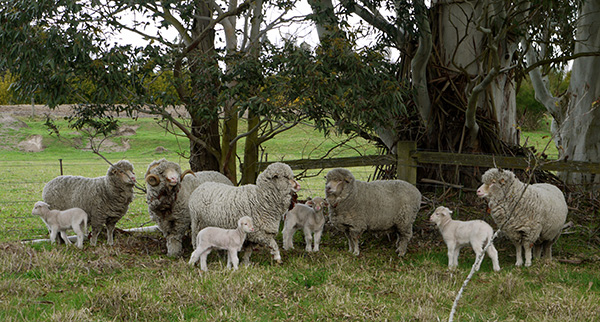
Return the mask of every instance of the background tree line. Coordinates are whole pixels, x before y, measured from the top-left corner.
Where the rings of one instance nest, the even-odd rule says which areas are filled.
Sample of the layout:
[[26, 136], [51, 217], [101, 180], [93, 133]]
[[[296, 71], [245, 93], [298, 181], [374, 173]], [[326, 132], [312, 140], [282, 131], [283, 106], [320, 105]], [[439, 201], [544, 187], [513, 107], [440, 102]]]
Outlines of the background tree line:
[[[302, 122], [310, 122], [326, 134], [332, 129], [366, 137], [393, 154], [399, 140], [416, 140], [419, 148], [455, 152], [520, 153], [517, 102], [517, 88], [521, 85], [523, 95], [532, 95], [528, 85], [535, 90], [535, 98], [553, 118], [551, 129], [562, 159], [600, 162], [600, 139], [594, 105], [600, 95], [600, 84], [594, 76], [599, 57], [600, 0], [582, 1], [531, 0], [509, 1], [492, 0], [446, 1], [425, 1], [311, 0], [305, 5], [295, 0], [215, 1], [76, 1], [72, 0], [27, 2], [18, 0], [7, 0], [0, 16], [0, 68], [15, 76], [14, 91], [24, 99], [36, 92], [36, 100], [52, 107], [75, 99], [79, 104], [72, 118], [72, 127], [92, 126], [105, 133], [117, 127], [113, 112], [134, 117], [139, 112], [155, 114], [168, 129], [183, 133], [190, 141], [190, 166], [194, 169], [215, 169], [242, 183], [254, 182], [261, 143]], [[477, 180], [470, 171], [441, 170], [420, 175], [449, 181]], [[310, 47], [304, 40], [287, 34], [310, 26], [317, 30], [318, 44]], [[146, 40], [145, 44], [133, 46], [116, 42], [114, 36], [124, 31], [135, 32]], [[570, 60], [573, 72], [561, 90], [546, 79], [556, 78]], [[594, 176], [564, 173], [561, 178], [571, 183], [600, 182]], [[173, 105], [184, 106], [190, 117], [184, 120], [167, 111]], [[244, 155], [236, 155], [238, 141], [245, 141]], [[532, 102], [520, 115], [536, 115]], [[156, 90], [158, 84], [168, 84], [165, 90]]]

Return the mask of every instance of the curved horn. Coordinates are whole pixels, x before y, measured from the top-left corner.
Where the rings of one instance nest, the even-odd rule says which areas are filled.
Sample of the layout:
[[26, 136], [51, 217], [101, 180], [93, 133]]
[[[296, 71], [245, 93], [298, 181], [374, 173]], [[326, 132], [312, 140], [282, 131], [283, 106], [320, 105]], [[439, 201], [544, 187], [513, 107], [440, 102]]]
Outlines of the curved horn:
[[156, 186], [160, 183], [160, 179], [157, 175], [153, 174], [147, 174], [145, 179], [147, 183], [151, 185], [152, 186]]
[[193, 174], [191, 175], [195, 176], [195, 173], [190, 169], [189, 169], [185, 171], [181, 174], [180, 181], [183, 181], [184, 177], [188, 174]]

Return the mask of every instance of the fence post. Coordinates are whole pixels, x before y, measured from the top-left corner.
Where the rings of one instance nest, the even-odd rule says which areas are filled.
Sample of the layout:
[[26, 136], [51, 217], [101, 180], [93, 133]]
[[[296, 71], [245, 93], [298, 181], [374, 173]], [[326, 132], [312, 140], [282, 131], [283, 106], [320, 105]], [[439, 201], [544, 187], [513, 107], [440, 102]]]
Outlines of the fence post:
[[397, 144], [397, 178], [406, 181], [416, 186], [417, 180], [417, 164], [416, 160], [411, 157], [411, 153], [416, 150], [416, 141], [398, 141]]

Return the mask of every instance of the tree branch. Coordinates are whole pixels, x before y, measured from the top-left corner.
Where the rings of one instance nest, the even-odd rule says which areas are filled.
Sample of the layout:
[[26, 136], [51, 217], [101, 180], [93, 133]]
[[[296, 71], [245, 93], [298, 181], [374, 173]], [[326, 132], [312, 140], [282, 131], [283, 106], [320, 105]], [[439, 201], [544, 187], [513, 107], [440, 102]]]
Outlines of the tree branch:
[[426, 70], [432, 50], [432, 37], [430, 25], [426, 12], [426, 8], [423, 0], [417, 0], [415, 3], [415, 8], [417, 19], [417, 23], [419, 30], [419, 46], [411, 62], [411, 66], [413, 78], [413, 85], [416, 90], [416, 103], [421, 116], [425, 125], [427, 126], [431, 113], [431, 102], [429, 97]]

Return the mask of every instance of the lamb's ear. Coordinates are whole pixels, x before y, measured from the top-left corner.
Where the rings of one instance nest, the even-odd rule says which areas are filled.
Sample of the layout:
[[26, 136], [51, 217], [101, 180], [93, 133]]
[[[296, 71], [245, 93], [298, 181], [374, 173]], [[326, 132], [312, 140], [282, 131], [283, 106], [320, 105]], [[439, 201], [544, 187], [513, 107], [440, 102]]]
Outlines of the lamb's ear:
[[309, 206], [313, 206], [314, 205], [314, 201], [312, 200], [307, 200], [305, 204]]

